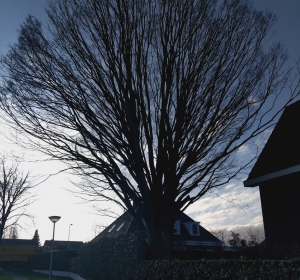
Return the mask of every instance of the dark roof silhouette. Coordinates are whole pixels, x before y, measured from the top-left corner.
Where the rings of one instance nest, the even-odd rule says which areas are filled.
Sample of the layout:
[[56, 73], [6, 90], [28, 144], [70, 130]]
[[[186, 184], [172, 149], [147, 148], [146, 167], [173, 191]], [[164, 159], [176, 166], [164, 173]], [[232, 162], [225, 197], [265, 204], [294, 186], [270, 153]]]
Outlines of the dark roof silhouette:
[[132, 233], [136, 231], [137, 227], [136, 223], [135, 223], [131, 214], [127, 211], [126, 211], [112, 223], [93, 239], [93, 240], [97, 240], [99, 238], [106, 236], [118, 236], [123, 234]]
[[[68, 241], [54, 240], [54, 249], [67, 249], [68, 247]], [[72, 249], [79, 249], [83, 244], [83, 242], [81, 241], [69, 241], [69, 248]], [[52, 244], [52, 240], [45, 240], [44, 244], [43, 246], [51, 248]]]
[[211, 242], [222, 243], [219, 239], [212, 234], [203, 227], [200, 225], [199, 224], [200, 232], [200, 236], [196, 236], [190, 235], [190, 234], [184, 225], [184, 223], [189, 222], [195, 222], [194, 220], [184, 213], [182, 211], [181, 213], [177, 220], [181, 221], [180, 226], [180, 234], [179, 238], [183, 240], [189, 239], [190, 240], [200, 240], [204, 242]]
[[14, 245], [21, 246], [34, 245], [34, 241], [31, 239], [2, 239], [2, 245]]
[[[98, 240], [99, 238], [108, 237], [115, 237], [121, 235], [130, 233], [134, 233], [137, 229], [137, 225], [133, 219], [132, 215], [127, 211], [126, 211], [98, 235], [92, 241]], [[220, 246], [222, 242], [216, 237], [199, 224], [200, 236], [191, 235], [186, 228], [184, 224], [190, 222], [196, 223], [194, 220], [184, 213], [182, 211], [176, 221], [180, 221], [180, 235], [176, 236], [176, 238], [182, 240], [198, 241], [210, 243], [218, 243]], [[141, 214], [137, 208], [136, 212], [138, 217], [142, 218]]]
[[270, 136], [247, 179], [243, 184], [247, 187], [252, 187], [256, 186], [261, 182], [296, 172], [300, 171], [300, 129], [299, 125], [300, 115], [300, 100], [288, 106], [287, 106], [274, 129]]

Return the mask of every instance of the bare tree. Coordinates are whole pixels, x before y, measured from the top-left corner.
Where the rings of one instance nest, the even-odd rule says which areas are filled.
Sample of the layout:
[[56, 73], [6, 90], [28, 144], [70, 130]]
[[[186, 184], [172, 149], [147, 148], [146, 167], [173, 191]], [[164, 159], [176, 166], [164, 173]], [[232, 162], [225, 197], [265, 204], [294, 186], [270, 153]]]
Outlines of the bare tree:
[[12, 226], [10, 227], [9, 228], [9, 238], [12, 239], [18, 239], [19, 235], [17, 226]]
[[226, 244], [226, 238], [228, 234], [226, 230], [227, 229], [220, 227], [222, 228], [218, 228], [210, 230], [210, 234], [211, 233], [221, 241], [222, 241], [222, 246], [225, 246]]
[[12, 161], [6, 156], [2, 155], [0, 158], [0, 244], [3, 237], [4, 232], [8, 233], [8, 238], [17, 238], [18, 235], [17, 226], [20, 226], [20, 218], [25, 217], [30, 217], [27, 211], [27, 207], [33, 202], [34, 195], [30, 192], [34, 185], [29, 177], [29, 173], [24, 173], [19, 170], [19, 163], [17, 159]]
[[228, 237], [228, 244], [237, 251], [241, 251], [247, 249], [248, 246], [247, 241], [247, 240], [240, 237], [242, 236], [238, 233], [231, 231], [231, 233]]
[[95, 223], [92, 227], [92, 229], [94, 233], [94, 237], [95, 237], [107, 227], [101, 224]]
[[244, 238], [247, 240], [248, 247], [254, 247], [260, 244], [263, 240], [263, 238], [259, 228], [249, 227], [246, 230], [246, 234]]
[[250, 226], [248, 227], [247, 227], [244, 233], [245, 234], [241, 234], [236, 232], [230, 231], [232, 233], [227, 237], [228, 239], [228, 244], [236, 250], [238, 250], [238, 251], [256, 247], [263, 241], [263, 237], [261, 233], [260, 228]]
[[19, 40], [0, 61], [7, 76], [3, 76], [1, 106], [12, 126], [28, 135], [28, 145], [54, 158], [66, 162], [75, 173], [88, 177], [91, 183], [83, 186], [83, 190], [100, 199], [113, 202], [130, 211], [138, 223], [143, 224], [135, 214], [133, 203], [138, 206], [144, 218], [149, 243], [156, 258], [168, 258], [172, 256], [174, 223], [181, 210], [185, 209], [213, 188], [221, 187], [239, 174], [249, 163], [239, 162], [236, 153], [240, 147], [273, 125], [284, 106], [295, 98], [295, 91], [274, 111], [274, 105], [287, 81], [290, 72], [281, 70], [288, 57], [279, 43], [265, 51], [264, 46], [276, 17], [272, 13], [256, 11], [247, 0], [140, 1], [96, 0], [50, 1], [47, 11], [50, 26], [47, 30], [43, 30], [40, 22], [30, 15], [19, 30]]

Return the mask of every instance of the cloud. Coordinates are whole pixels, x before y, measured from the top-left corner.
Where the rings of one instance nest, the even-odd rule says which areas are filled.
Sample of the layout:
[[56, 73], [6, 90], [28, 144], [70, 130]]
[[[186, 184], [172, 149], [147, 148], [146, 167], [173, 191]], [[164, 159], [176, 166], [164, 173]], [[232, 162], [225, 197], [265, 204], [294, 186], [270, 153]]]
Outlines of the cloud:
[[262, 132], [256, 140], [255, 143], [256, 146], [260, 146], [265, 145], [269, 138], [273, 130], [273, 128], [269, 128]]
[[241, 155], [249, 154], [251, 152], [249, 146], [246, 144], [242, 145], [238, 150], [237, 153]]
[[252, 226], [257, 226], [263, 224], [263, 220], [262, 215], [259, 215], [253, 218], [253, 219], [249, 221], [249, 224], [254, 225]]
[[217, 195], [211, 193], [203, 197], [188, 208], [185, 212], [195, 220], [201, 223], [202, 226], [208, 229], [224, 228], [228, 230], [233, 230], [238, 232], [249, 227], [263, 227], [263, 223], [260, 199], [259, 190], [258, 188], [246, 188], [240, 183], [231, 183], [225, 186], [222, 190], [218, 191]]

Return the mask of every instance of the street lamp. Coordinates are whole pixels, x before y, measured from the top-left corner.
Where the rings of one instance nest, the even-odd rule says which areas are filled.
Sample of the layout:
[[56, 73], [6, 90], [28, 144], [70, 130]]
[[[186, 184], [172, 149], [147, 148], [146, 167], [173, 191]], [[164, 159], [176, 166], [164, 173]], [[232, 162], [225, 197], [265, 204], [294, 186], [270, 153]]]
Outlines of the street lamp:
[[68, 251], [69, 249], [69, 245], [70, 231], [70, 227], [73, 225], [71, 224], [70, 223], [69, 228], [68, 241]]
[[52, 241], [51, 252], [50, 263], [50, 267], [49, 280], [53, 279], [52, 278], [52, 267], [53, 251], [54, 241], [55, 227], [55, 223], [58, 222], [61, 217], [59, 216], [50, 216], [49, 218], [53, 223], [53, 236]]

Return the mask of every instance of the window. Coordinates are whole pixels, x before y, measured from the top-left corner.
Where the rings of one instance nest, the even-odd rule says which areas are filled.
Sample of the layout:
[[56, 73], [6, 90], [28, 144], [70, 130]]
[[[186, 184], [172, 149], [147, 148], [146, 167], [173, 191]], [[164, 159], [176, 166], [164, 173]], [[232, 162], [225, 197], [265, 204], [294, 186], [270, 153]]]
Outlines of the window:
[[180, 222], [178, 219], [176, 222], [175, 220], [174, 227], [174, 234], [179, 235], [180, 235]]
[[198, 235], [198, 225], [197, 224], [193, 224], [192, 227], [192, 234], [194, 235]]
[[199, 222], [189, 221], [191, 222], [185, 222], [184, 225], [185, 227], [188, 231], [190, 235], [195, 236], [200, 236], [200, 233]]
[[107, 231], [110, 232], [115, 228], [116, 224], [115, 224]]
[[122, 228], [125, 223], [124, 221], [116, 230], [117, 231], [118, 231]]

